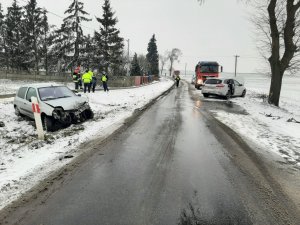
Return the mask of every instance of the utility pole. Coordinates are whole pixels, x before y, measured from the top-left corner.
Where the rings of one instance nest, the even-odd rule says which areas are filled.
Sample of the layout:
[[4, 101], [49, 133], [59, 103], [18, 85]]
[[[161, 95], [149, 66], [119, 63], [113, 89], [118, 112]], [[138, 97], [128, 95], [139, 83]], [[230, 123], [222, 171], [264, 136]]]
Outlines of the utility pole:
[[237, 58], [241, 56], [236, 55], [234, 56], [235, 58], [235, 76], [236, 78], [237, 66]]
[[129, 77], [129, 69], [130, 65], [129, 67], [130, 63], [130, 53], [129, 49], [130, 43], [130, 39], [126, 39], [126, 40], [128, 44], [127, 60], [127, 68], [128, 66], [127, 70], [127, 74]]
[[127, 55], [128, 63], [130, 61], [129, 54], [129, 53], [130, 39], [126, 39], [126, 40], [128, 44], [128, 48]]

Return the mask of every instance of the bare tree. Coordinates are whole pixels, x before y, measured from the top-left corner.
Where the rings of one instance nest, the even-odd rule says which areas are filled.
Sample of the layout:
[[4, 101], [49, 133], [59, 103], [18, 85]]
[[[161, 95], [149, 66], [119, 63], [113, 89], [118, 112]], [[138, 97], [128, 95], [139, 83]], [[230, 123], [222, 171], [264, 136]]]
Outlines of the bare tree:
[[172, 74], [173, 65], [175, 61], [178, 61], [179, 63], [179, 58], [182, 54], [181, 50], [176, 48], [174, 48], [169, 52], [168, 53], [168, 58], [170, 61], [170, 66], [169, 70], [170, 76], [172, 75], [171, 72]]
[[[271, 71], [271, 83], [269, 93], [268, 102], [276, 106], [279, 106], [279, 102], [283, 75], [288, 71], [294, 72], [300, 69], [299, 53], [300, 41], [300, 0], [243, 0], [249, 2], [256, 6], [257, 11], [253, 14], [256, 15], [254, 22], [264, 38], [260, 39], [260, 52], [269, 63]], [[197, 0], [202, 4], [205, 0]]]
[[164, 67], [166, 63], [169, 59], [168, 55], [170, 54], [167, 52], [166, 51], [164, 55], [159, 55], [160, 65], [160, 73], [161, 77], [164, 69]]

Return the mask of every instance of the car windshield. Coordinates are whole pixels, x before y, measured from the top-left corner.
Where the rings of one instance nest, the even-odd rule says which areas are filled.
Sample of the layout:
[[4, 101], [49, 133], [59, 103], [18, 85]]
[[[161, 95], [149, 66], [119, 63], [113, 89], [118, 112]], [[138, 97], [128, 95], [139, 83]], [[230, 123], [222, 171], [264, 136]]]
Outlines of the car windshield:
[[38, 88], [39, 95], [41, 100], [44, 101], [56, 99], [61, 98], [66, 98], [75, 96], [75, 94], [68, 88], [64, 86], [51, 86], [53, 87], [48, 87]]
[[206, 80], [205, 84], [221, 84], [222, 82], [222, 80], [216, 79], [209, 79], [207, 80]]
[[200, 72], [205, 73], [218, 73], [218, 66], [212, 65], [204, 65], [206, 66], [201, 66], [200, 68]]

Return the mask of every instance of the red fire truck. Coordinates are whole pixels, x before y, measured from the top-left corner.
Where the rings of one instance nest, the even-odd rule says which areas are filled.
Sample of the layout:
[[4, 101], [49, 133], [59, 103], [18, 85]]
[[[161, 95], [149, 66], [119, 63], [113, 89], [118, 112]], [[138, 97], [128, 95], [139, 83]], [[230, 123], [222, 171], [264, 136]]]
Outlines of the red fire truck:
[[222, 72], [223, 72], [223, 67], [218, 64], [217, 62], [211, 61], [201, 61], [196, 65], [195, 72], [196, 77], [195, 82], [195, 88], [200, 89], [203, 84], [207, 78], [214, 77], [219, 77], [219, 73]]

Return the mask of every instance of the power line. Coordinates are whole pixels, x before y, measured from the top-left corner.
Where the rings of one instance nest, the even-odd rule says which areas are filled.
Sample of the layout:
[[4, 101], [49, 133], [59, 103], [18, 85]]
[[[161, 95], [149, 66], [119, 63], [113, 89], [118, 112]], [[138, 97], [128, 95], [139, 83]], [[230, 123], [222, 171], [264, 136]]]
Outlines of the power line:
[[[59, 18], [64, 19], [64, 17], [52, 12], [48, 10], [44, 7], [43, 7], [46, 11], [46, 12], [55, 16]], [[89, 29], [93, 31], [96, 31], [96, 29], [85, 26], [81, 24], [81, 26], [87, 29]], [[25, 0], [16, 0], [18, 1], [16, 2], [21, 1], [27, 4], [29, 2]]]
[[[213, 57], [218, 58], [230, 58], [233, 56], [231, 55], [232, 56], [227, 55], [229, 56], [225, 55], [182, 55], [182, 57], [189, 58], [215, 58]], [[243, 55], [242, 54], [243, 58], [247, 58], [252, 59], [250, 58], [257, 59], [262, 59], [258, 56], [251, 56]]]

